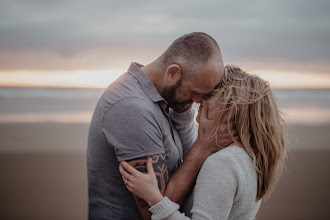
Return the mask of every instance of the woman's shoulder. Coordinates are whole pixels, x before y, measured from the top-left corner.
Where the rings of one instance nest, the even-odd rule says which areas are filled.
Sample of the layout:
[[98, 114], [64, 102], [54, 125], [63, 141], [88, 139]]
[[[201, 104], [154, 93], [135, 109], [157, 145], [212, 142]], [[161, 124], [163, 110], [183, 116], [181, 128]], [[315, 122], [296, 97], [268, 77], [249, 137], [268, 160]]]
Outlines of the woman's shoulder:
[[226, 169], [235, 170], [239, 172], [246, 169], [250, 170], [254, 170], [253, 162], [252, 160], [246, 151], [242, 148], [236, 145], [231, 145], [215, 153], [208, 157], [203, 166], [210, 168], [219, 169]]
[[[257, 186], [257, 180], [256, 171], [254, 167], [253, 161], [248, 154], [244, 149], [240, 147], [235, 145], [231, 145], [215, 153], [208, 158], [204, 163], [200, 173], [201, 177], [206, 181], [211, 181], [217, 189], [221, 186], [226, 186], [226, 191], [225, 195], [229, 196], [228, 195], [232, 196], [233, 206], [232, 210], [242, 210], [243, 207], [248, 207], [256, 205], [259, 207], [255, 202]], [[219, 198], [224, 196], [223, 191], [225, 190], [219, 191], [214, 190], [214, 192], [218, 192]], [[232, 192], [230, 195], [228, 192]]]
[[233, 144], [211, 155], [207, 160], [237, 160], [238, 158], [245, 159], [250, 159], [250, 158], [246, 151], [242, 148], [238, 146]]

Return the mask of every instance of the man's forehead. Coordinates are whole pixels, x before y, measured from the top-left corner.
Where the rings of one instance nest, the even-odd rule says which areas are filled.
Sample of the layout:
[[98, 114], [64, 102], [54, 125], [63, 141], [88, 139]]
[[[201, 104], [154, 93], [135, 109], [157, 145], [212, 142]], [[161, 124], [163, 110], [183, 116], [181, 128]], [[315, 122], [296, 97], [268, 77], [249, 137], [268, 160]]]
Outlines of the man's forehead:
[[206, 94], [214, 91], [222, 80], [223, 75], [220, 70], [220, 68], [216, 68], [214, 65], [208, 65], [207, 67], [191, 76], [186, 78], [191, 87], [191, 90], [201, 94]]
[[218, 84], [214, 87], [213, 91], [218, 89], [221, 88], [222, 84], [222, 79], [221, 79]]
[[212, 90], [213, 91], [211, 91], [205, 95], [213, 95], [213, 94], [216, 90], [220, 88], [221, 84], [221, 80]]
[[214, 92], [218, 87], [220, 83], [221, 82], [219, 82], [215, 84], [215, 82], [211, 83], [202, 82], [198, 82], [196, 83], [192, 83], [190, 87], [191, 87], [190, 89], [195, 92], [201, 94], [210, 94]]

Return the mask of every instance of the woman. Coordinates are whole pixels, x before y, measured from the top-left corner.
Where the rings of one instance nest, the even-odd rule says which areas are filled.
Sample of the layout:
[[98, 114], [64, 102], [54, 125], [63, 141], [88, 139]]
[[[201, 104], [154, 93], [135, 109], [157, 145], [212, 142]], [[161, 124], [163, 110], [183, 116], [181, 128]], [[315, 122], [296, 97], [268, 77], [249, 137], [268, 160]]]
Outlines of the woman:
[[[192, 219], [253, 219], [258, 211], [262, 198], [269, 196], [281, 175], [286, 154], [286, 146], [284, 138], [284, 122], [279, 111], [275, 97], [270, 88], [269, 83], [256, 76], [249, 74], [234, 66], [226, 66], [224, 75], [219, 89], [212, 99], [207, 102], [209, 118], [215, 119], [215, 126], [209, 138], [216, 138], [217, 131], [220, 125], [221, 118], [226, 114], [228, 115], [228, 126], [235, 127], [240, 139], [235, 139], [233, 133], [231, 135], [235, 143], [210, 156], [205, 162], [198, 176], [192, 197], [187, 203], [183, 209], [193, 205], [191, 211]], [[147, 164], [148, 173], [144, 174], [137, 171], [126, 162], [122, 162], [122, 167], [127, 171], [122, 171], [123, 178], [128, 181], [127, 187], [131, 192], [144, 199], [150, 205], [153, 219], [190, 219], [178, 211], [179, 206], [160, 194], [150, 159]], [[201, 110], [196, 119], [199, 123]]]

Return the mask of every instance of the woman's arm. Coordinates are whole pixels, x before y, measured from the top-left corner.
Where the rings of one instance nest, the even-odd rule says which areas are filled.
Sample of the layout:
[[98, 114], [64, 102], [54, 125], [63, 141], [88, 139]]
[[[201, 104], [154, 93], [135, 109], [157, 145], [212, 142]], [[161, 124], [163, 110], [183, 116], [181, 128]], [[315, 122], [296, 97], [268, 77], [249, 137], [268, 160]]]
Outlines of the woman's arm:
[[[193, 208], [191, 211], [193, 219], [201, 219], [205, 220], [210, 219], [227, 219], [231, 211], [238, 185], [238, 178], [237, 173], [230, 160], [228, 157], [222, 157], [220, 160], [211, 158], [205, 162], [197, 179], [195, 189]], [[127, 163], [123, 162], [121, 164], [121, 172], [124, 179], [128, 180], [127, 187], [130, 191], [147, 201], [151, 208], [149, 209], [153, 214], [152, 219], [158, 219], [177, 220], [190, 219], [180, 212], [178, 211], [179, 205], [173, 202], [166, 197], [163, 197], [158, 188], [151, 161], [150, 159], [147, 163], [148, 173], [144, 174], [137, 171]]]

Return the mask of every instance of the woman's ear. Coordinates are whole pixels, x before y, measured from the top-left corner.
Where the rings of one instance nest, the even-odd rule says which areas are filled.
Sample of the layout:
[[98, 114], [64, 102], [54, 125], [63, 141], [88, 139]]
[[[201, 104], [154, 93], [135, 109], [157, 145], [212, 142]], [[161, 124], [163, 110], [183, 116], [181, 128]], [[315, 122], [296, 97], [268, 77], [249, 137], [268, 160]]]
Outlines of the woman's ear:
[[166, 70], [165, 76], [165, 80], [170, 84], [176, 84], [179, 79], [181, 79], [182, 74], [182, 70], [180, 66], [177, 64], [173, 64], [169, 66]]

